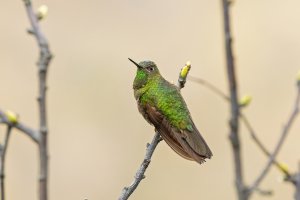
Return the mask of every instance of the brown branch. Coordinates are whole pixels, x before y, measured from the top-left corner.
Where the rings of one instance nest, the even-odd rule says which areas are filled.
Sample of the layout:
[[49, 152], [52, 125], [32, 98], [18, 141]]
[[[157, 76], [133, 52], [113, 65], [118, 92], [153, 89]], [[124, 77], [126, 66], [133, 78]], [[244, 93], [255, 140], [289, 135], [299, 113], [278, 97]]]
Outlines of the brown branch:
[[34, 11], [30, 0], [24, 0], [25, 5], [28, 17], [31, 23], [32, 33], [35, 37], [39, 47], [40, 54], [38, 63], [39, 81], [38, 85], [39, 85], [38, 103], [39, 107], [39, 117], [40, 121], [39, 125], [40, 137], [39, 143], [40, 165], [39, 190], [39, 200], [47, 200], [48, 196], [47, 192], [48, 178], [48, 144], [47, 140], [48, 130], [47, 122], [46, 101], [46, 90], [47, 88], [46, 83], [48, 67], [52, 57], [47, 40], [46, 39], [39, 26], [38, 20], [36, 15]]
[[229, 86], [231, 106], [230, 132], [230, 139], [234, 157], [235, 175], [235, 182], [239, 200], [248, 200], [247, 196], [245, 192], [245, 186], [243, 178], [242, 165], [240, 144], [239, 135], [239, 112], [238, 95], [236, 78], [232, 46], [232, 39], [230, 25], [230, 2], [227, 0], [222, 0], [223, 8], [224, 29], [225, 39], [226, 60], [227, 64], [227, 73]]
[[[159, 133], [157, 132], [156, 132], [152, 140], [151, 144], [148, 143], [147, 146], [146, 153], [143, 161], [140, 167], [137, 171], [133, 181], [130, 186], [126, 187], [124, 187], [121, 194], [119, 198], [119, 200], [127, 200], [130, 196], [136, 189], [141, 181], [145, 178], [145, 172], [149, 165], [151, 161], [151, 158], [158, 144], [162, 139]], [[179, 75], [177, 86], [181, 90], [185, 85], [187, 77], [188, 74], [191, 67], [190, 63], [187, 63], [181, 70], [180, 74]]]
[[22, 132], [28, 136], [36, 143], [38, 143], [40, 138], [39, 133], [39, 132], [31, 128], [20, 122], [19, 122], [15, 124], [11, 123], [7, 118], [4, 112], [0, 110], [0, 123], [7, 124], [5, 125], [11, 126], [17, 129]]
[[5, 161], [7, 149], [10, 136], [12, 128], [12, 126], [8, 125], [7, 126], [7, 130], [5, 136], [4, 142], [2, 146], [1, 144], [0, 155], [0, 186], [1, 196], [1, 200], [5, 200], [5, 180], [4, 182], [5, 175]]
[[250, 187], [248, 188], [247, 193], [249, 195], [256, 189], [267, 174], [269, 172], [270, 168], [281, 148], [288, 134], [291, 127], [297, 116], [299, 111], [300, 95], [300, 86], [298, 85], [297, 89], [297, 93], [293, 111], [292, 112], [288, 119], [288, 120], [282, 131], [281, 135], [277, 144], [267, 163], [263, 169], [260, 174]]

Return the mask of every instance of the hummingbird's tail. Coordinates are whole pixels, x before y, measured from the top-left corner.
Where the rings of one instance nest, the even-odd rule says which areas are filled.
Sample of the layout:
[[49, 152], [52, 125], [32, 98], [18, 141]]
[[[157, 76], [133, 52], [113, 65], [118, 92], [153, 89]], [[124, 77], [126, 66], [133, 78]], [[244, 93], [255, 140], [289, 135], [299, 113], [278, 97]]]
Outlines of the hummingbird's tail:
[[176, 134], [177, 138], [177, 139], [185, 151], [196, 161], [201, 164], [201, 163], [205, 162], [205, 159], [210, 159], [213, 155], [211, 151], [206, 142], [194, 124], [193, 125], [193, 131], [183, 130], [180, 134]]
[[193, 127], [194, 131], [193, 132], [187, 131], [189, 130], [179, 131], [172, 127], [170, 131], [161, 130], [161, 135], [168, 145], [177, 153], [183, 157], [189, 160], [193, 160], [201, 164], [206, 161], [205, 160], [205, 159], [209, 159], [212, 157], [212, 153], [210, 149], [205, 141], [195, 126]]

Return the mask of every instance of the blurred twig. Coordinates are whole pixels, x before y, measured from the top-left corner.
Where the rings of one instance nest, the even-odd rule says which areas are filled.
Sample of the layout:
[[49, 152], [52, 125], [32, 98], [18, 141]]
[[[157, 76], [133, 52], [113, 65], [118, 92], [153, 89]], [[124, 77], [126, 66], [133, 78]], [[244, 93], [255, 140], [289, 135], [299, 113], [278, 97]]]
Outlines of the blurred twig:
[[[156, 132], [152, 140], [151, 144], [147, 144], [147, 147], [145, 156], [143, 161], [140, 167], [137, 171], [133, 181], [130, 186], [124, 188], [119, 198], [119, 200], [127, 200], [130, 196], [135, 190], [138, 186], [141, 181], [141, 180], [145, 178], [145, 172], [149, 165], [151, 161], [151, 158], [158, 144], [162, 139], [159, 133], [157, 132]], [[185, 66], [181, 69], [178, 80], [177, 86], [180, 90], [184, 87], [186, 82], [187, 76], [191, 67], [191, 66], [190, 62], [187, 62]]]
[[228, 102], [230, 102], [230, 99], [227, 94], [226, 94], [221, 90], [211, 83], [206, 80], [191, 75], [190, 74], [188, 79], [193, 82], [198, 83], [201, 85], [202, 85], [213, 92], [214, 93], [223, 99]]
[[39, 25], [37, 16], [33, 10], [31, 0], [23, 0], [25, 5], [27, 14], [31, 25], [32, 35], [34, 35], [38, 44], [40, 57], [37, 64], [38, 66], [38, 71], [39, 83], [38, 81], [39, 89], [38, 99], [39, 111], [39, 122], [40, 120], [39, 126], [40, 138], [39, 143], [40, 165], [39, 190], [39, 200], [47, 200], [48, 196], [47, 194], [48, 174], [48, 144], [47, 140], [48, 130], [47, 122], [46, 101], [46, 92], [47, 88], [46, 84], [48, 67], [52, 57], [47, 40], [41, 30]]
[[39, 132], [31, 128], [20, 122], [19, 122], [15, 124], [11, 123], [7, 118], [4, 112], [0, 110], [0, 123], [7, 124], [5, 125], [11, 126], [19, 130], [31, 138], [34, 142], [38, 143], [39, 141]]
[[281, 135], [277, 144], [273, 152], [270, 156], [268, 161], [266, 165], [263, 169], [260, 174], [250, 187], [248, 189], [247, 193], [250, 195], [254, 189], [255, 190], [258, 187], [260, 183], [264, 178], [268, 172], [270, 168], [281, 148], [288, 134], [291, 127], [297, 116], [299, 111], [300, 95], [300, 87], [298, 83], [297, 88], [297, 93], [295, 102], [293, 110], [290, 116], [289, 117], [287, 122], [282, 131]]
[[240, 146], [241, 146], [239, 138], [239, 109], [240, 109], [238, 101], [238, 96], [237, 83], [236, 79], [234, 62], [232, 46], [232, 40], [230, 24], [230, 2], [227, 0], [222, 0], [223, 8], [224, 29], [225, 39], [226, 60], [227, 66], [227, 73], [229, 86], [230, 96], [231, 108], [230, 131], [230, 139], [234, 157], [235, 175], [235, 180], [236, 188], [239, 200], [246, 200], [248, 199], [247, 195], [245, 191], [245, 186], [243, 178], [243, 173], [241, 157], [241, 153]]
[[[272, 156], [271, 155], [271, 154], [262, 143], [257, 136], [257, 135], [254, 130], [250, 123], [246, 117], [246, 116], [241, 113], [240, 116], [246, 127], [248, 129], [253, 140], [258, 146], [263, 153], [268, 157]], [[286, 178], [290, 177], [292, 175], [289, 172], [289, 171], [283, 169], [281, 164], [274, 158], [273, 160], [273, 164], [284, 174]]]
[[[300, 189], [297, 189], [297, 187], [300, 187], [300, 172], [295, 174], [291, 174], [288, 170], [284, 168], [282, 163], [276, 160], [275, 156], [272, 160], [273, 164], [283, 173], [285, 177], [285, 181], [291, 182], [292, 184], [296, 186], [296, 191], [295, 198], [298, 200], [297, 198], [300, 198]], [[258, 137], [258, 135], [255, 131], [248, 119], [242, 112], [240, 109], [240, 117], [243, 122], [245, 126], [248, 130], [253, 140], [264, 154], [265, 154], [269, 159], [272, 155], [266, 148]], [[209, 82], [205, 80], [200, 78], [194, 77], [190, 75], [189, 78], [190, 81], [198, 83], [202, 85], [210, 90], [223, 99], [229, 102], [230, 102], [230, 100], [228, 96], [223, 92], [215, 86]], [[266, 195], [264, 194], [271, 195], [271, 191], [263, 191], [259, 188], [255, 187], [254, 191], [258, 192], [261, 194]], [[300, 87], [299, 84], [298, 82], [298, 87]]]
[[222, 91], [219, 89], [214, 85], [206, 80], [205, 80], [201, 78], [195, 77], [191, 75], [189, 75], [188, 79], [192, 81], [193, 82], [198, 83], [202, 85], [210, 90], [226, 101], [230, 102], [230, 99], [227, 94], [226, 94]]
[[4, 180], [5, 176], [5, 163], [6, 153], [10, 136], [12, 128], [12, 126], [8, 125], [7, 126], [7, 130], [5, 135], [4, 142], [5, 143], [1, 144], [0, 153], [0, 181], [1, 189], [0, 187], [1, 193], [1, 200], [5, 200], [5, 184]]
[[263, 190], [259, 188], [255, 188], [257, 189], [255, 191], [259, 194], [263, 196], [272, 196], [273, 195], [273, 191], [271, 190]]
[[[247, 128], [253, 140], [264, 154], [268, 157], [272, 154], [266, 149], [266, 148], [258, 137], [258, 135], [255, 131], [253, 127], [247, 117], [243, 113], [241, 109], [240, 111], [240, 115], [239, 115], [246, 128]], [[223, 92], [211, 83], [206, 80], [189, 75], [189, 80], [193, 82], [198, 83], [202, 85], [210, 90], [223, 99], [228, 102], [230, 102], [230, 98]], [[286, 178], [289, 178], [291, 175], [288, 171], [283, 169], [280, 163], [275, 159], [274, 158], [273, 162], [278, 169], [279, 170], [284, 174], [285, 174]]]
[[300, 161], [298, 164], [298, 170], [297, 172], [293, 174], [288, 177], [285, 178], [284, 181], [292, 183], [295, 187], [295, 192], [294, 196], [295, 200], [300, 200]]

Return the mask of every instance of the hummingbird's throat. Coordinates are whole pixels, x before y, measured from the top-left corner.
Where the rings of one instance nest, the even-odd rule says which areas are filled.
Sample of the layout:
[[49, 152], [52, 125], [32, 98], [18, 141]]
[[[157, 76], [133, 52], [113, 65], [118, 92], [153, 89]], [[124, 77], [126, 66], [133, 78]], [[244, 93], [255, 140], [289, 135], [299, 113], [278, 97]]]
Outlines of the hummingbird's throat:
[[138, 69], [136, 75], [133, 85], [134, 88], [140, 88], [144, 86], [147, 82], [148, 78], [148, 74], [145, 71], [141, 70]]

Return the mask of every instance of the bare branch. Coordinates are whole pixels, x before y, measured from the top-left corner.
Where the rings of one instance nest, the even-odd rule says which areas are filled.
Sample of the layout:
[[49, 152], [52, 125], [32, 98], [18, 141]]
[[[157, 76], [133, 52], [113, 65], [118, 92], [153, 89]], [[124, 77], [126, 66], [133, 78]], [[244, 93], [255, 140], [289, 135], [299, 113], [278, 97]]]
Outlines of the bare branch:
[[38, 63], [39, 79], [39, 93], [38, 98], [39, 112], [40, 126], [39, 124], [40, 138], [39, 144], [40, 162], [40, 166], [39, 189], [39, 200], [47, 200], [48, 196], [47, 192], [48, 178], [48, 147], [47, 149], [48, 144], [47, 140], [48, 130], [47, 122], [46, 101], [46, 91], [47, 87], [46, 84], [48, 67], [52, 57], [47, 40], [46, 39], [39, 26], [38, 19], [34, 11], [30, 0], [24, 0], [25, 5], [27, 13], [29, 19], [31, 24], [32, 32], [36, 39], [40, 50], [40, 55]]
[[0, 183], [1, 189], [0, 187], [1, 193], [1, 200], [5, 200], [5, 180], [4, 182], [5, 174], [5, 161], [6, 153], [10, 136], [12, 128], [12, 126], [8, 125], [7, 125], [7, 130], [5, 136], [4, 142], [2, 146], [1, 144], [0, 155]]
[[230, 102], [230, 98], [223, 92], [215, 86], [209, 82], [203, 79], [189, 75], [189, 78], [187, 78], [193, 82], [195, 82], [200, 84], [207, 88], [222, 98], [226, 101]]
[[235, 180], [236, 188], [239, 200], [248, 200], [247, 196], [245, 192], [245, 186], [243, 178], [241, 155], [239, 135], [239, 112], [238, 95], [236, 78], [232, 46], [232, 39], [230, 25], [230, 2], [227, 0], [222, 0], [223, 8], [224, 27], [225, 41], [226, 56], [227, 68], [227, 73], [229, 86], [231, 106], [230, 132], [230, 139], [234, 157], [235, 175]]
[[[240, 112], [240, 116], [246, 127], [248, 129], [251, 136], [253, 140], [264, 154], [269, 158], [271, 155], [271, 153], [270, 153], [259, 139], [258, 137], [246, 116], [241, 113]], [[292, 175], [286, 170], [283, 170], [279, 162], [274, 158], [273, 163], [284, 175], [285, 173], [286, 178], [288, 178]]]
[[36, 143], [38, 143], [40, 138], [39, 133], [39, 132], [31, 128], [30, 128], [24, 124], [20, 122], [19, 122], [16, 124], [12, 124], [7, 118], [4, 112], [0, 110], [0, 123], [3, 123], [13, 127], [19, 130], [28, 136]]
[[134, 180], [131, 184], [130, 186], [124, 188], [120, 197], [119, 196], [119, 200], [125, 200], [129, 198], [129, 197], [135, 190], [139, 184], [141, 180], [145, 178], [145, 176], [144, 174], [149, 165], [151, 161], [151, 158], [156, 147], [161, 140], [162, 140], [158, 132], [156, 132], [154, 137], [152, 140], [151, 144], [147, 144], [147, 147], [145, 156], [143, 161], [139, 169], [136, 173]]
[[[258, 135], [255, 131], [248, 119], [242, 112], [242, 110], [240, 110], [240, 117], [245, 126], [248, 130], [250, 134], [250, 135], [253, 140], [264, 154], [269, 158], [269, 157], [271, 154], [266, 148], [258, 137]], [[189, 78], [190, 81], [201, 84], [202, 85], [213, 92], [217, 95], [223, 99], [228, 102], [230, 102], [230, 98], [223, 92], [214, 85], [206, 80], [196, 77], [194, 77], [190, 75]], [[282, 169], [282, 167], [279, 162], [275, 159], [273, 162], [278, 169], [279, 170], [283, 173], [285, 174], [287, 180], [289, 180], [291, 176], [291, 174], [287, 171]]]
[[281, 135], [277, 144], [266, 165], [263, 169], [260, 174], [250, 187], [249, 187], [247, 192], [249, 196], [255, 189], [256, 189], [267, 174], [268, 173], [270, 168], [281, 148], [288, 134], [291, 127], [297, 116], [299, 111], [300, 95], [300, 86], [298, 85], [297, 89], [297, 93], [295, 102], [293, 110], [290, 116], [289, 117], [287, 122], [282, 131]]
[[[135, 190], [138, 186], [141, 181], [141, 180], [145, 178], [145, 172], [149, 165], [151, 161], [151, 158], [158, 144], [162, 139], [159, 133], [157, 132], [156, 132], [152, 140], [151, 144], [147, 144], [147, 147], [145, 156], [143, 161], [140, 167], [137, 171], [134, 180], [129, 187], [124, 187], [124, 188], [119, 198], [119, 200], [127, 200], [130, 196]], [[177, 87], [181, 90], [185, 85], [188, 74], [191, 67], [191, 65], [188, 61], [185, 66], [181, 69], [178, 80]]]
[[273, 195], [273, 191], [271, 190], [263, 190], [259, 188], [258, 187], [255, 191], [259, 194], [263, 196], [272, 196]]

